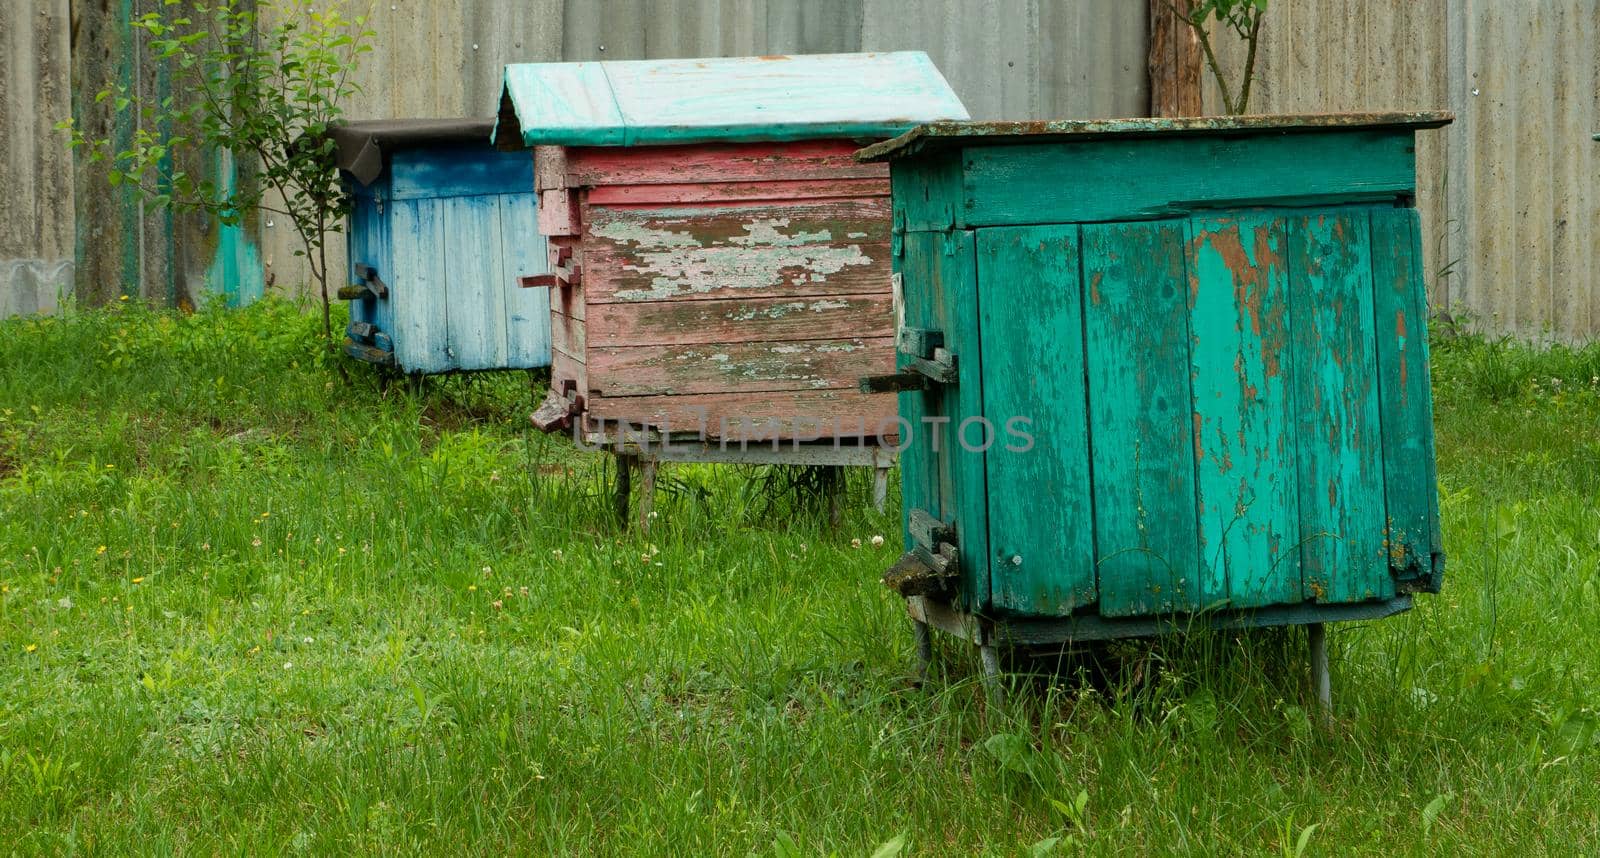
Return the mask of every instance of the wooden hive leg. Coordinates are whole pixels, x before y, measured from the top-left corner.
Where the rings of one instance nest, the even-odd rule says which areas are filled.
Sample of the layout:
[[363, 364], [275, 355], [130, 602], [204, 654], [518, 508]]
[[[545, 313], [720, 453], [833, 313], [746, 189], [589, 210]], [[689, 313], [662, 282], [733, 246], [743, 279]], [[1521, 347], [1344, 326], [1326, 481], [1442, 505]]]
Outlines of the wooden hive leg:
[[824, 483], [829, 511], [829, 524], [832, 529], [837, 530], [842, 526], [845, 489], [845, 476], [844, 467], [837, 465], [826, 466], [829, 472], [824, 479]]
[[1331, 685], [1326, 639], [1326, 632], [1324, 623], [1309, 623], [1307, 627], [1312, 678], [1317, 697], [1318, 708], [1325, 723], [1332, 721]]
[[916, 646], [917, 668], [917, 678], [919, 683], [925, 681], [930, 674], [932, 657], [932, 639], [930, 626], [926, 622], [913, 619], [913, 633]]
[[636, 457], [632, 455], [618, 452], [615, 456], [616, 468], [616, 478], [614, 500], [614, 511], [618, 521], [625, 529], [629, 521], [629, 505], [631, 489], [631, 470], [634, 464]]
[[889, 471], [888, 467], [879, 467], [875, 469], [873, 485], [872, 500], [875, 511], [882, 513], [886, 503]]
[[638, 517], [641, 533], [648, 534], [653, 515], [653, 500], [657, 471], [659, 464], [658, 460], [651, 458], [641, 458], [640, 463], [641, 481], [638, 511]]
[[982, 681], [990, 703], [998, 704], [1004, 702], [1004, 690], [1001, 677], [997, 644], [992, 635], [986, 632], [979, 646], [979, 654], [982, 671]]

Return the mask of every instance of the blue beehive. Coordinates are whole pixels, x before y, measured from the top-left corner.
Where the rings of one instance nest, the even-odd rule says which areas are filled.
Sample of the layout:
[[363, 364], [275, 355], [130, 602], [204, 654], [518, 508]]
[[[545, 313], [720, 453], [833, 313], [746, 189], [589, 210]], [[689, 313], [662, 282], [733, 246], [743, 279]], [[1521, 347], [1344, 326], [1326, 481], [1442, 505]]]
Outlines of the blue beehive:
[[550, 364], [547, 292], [518, 288], [518, 278], [548, 271], [545, 241], [538, 231], [532, 160], [526, 154], [497, 152], [489, 144], [493, 120], [452, 119], [351, 122], [331, 131], [344, 183], [356, 199], [346, 232], [352, 285], [339, 292], [352, 303], [345, 351], [355, 357], [417, 374], [544, 367]]

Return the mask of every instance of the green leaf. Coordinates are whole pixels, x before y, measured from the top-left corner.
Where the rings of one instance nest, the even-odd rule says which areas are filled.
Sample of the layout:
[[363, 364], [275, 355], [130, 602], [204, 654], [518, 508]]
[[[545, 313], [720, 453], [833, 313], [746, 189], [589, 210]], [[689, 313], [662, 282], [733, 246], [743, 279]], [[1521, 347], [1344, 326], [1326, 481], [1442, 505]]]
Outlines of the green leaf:
[[986, 739], [983, 746], [1005, 769], [1024, 774], [1032, 773], [1029, 765], [1035, 753], [1031, 743], [1024, 735], [1013, 733], [997, 733]]
[[1425, 836], [1429, 834], [1437, 818], [1451, 801], [1455, 798], [1454, 793], [1446, 792], [1436, 796], [1422, 809], [1421, 816]]
[[1304, 855], [1309, 845], [1309, 843], [1316, 830], [1320, 827], [1320, 823], [1314, 823], [1301, 830], [1298, 837], [1295, 848], [1294, 853], [1295, 858], [1299, 858]]
[[907, 833], [902, 833], [879, 845], [871, 854], [871, 858], [895, 858], [903, 852], [906, 845]]
[[1036, 842], [1028, 847], [1028, 852], [1031, 858], [1043, 858], [1055, 852], [1061, 843], [1063, 838], [1059, 836], [1054, 836]]

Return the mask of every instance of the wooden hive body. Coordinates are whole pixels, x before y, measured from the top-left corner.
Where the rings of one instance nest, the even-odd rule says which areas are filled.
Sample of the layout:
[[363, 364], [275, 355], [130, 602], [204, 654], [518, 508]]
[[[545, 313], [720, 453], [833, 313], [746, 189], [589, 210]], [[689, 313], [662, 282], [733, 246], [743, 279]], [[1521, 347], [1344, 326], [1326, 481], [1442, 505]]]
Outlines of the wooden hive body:
[[857, 392], [857, 378], [894, 369], [888, 177], [884, 165], [857, 164], [846, 140], [624, 148], [538, 147], [538, 187], [544, 206], [540, 227], [556, 256], [577, 275], [552, 294], [553, 388], [582, 398], [587, 430], [610, 434], [623, 425], [723, 439], [870, 436], [882, 425], [893, 435], [894, 402]]
[[552, 287], [552, 393], [534, 422], [612, 438], [631, 429], [698, 437], [710, 442], [844, 440], [861, 446], [896, 436], [894, 403], [857, 392], [858, 378], [893, 370], [892, 248], [887, 168], [851, 158], [860, 141], [882, 140], [932, 117], [965, 118], [965, 110], [924, 53], [896, 53], [508, 65], [495, 139], [503, 148], [535, 148], [542, 234], [550, 240], [551, 275], [532, 282]]
[[[519, 278], [547, 270], [547, 253], [536, 228], [538, 199], [532, 188], [533, 166], [526, 157], [496, 151], [489, 143], [490, 121], [463, 120], [423, 125], [387, 122], [351, 124], [368, 140], [379, 134], [365, 166], [347, 162], [343, 177], [356, 202], [345, 230], [351, 282], [357, 295], [351, 302], [347, 351], [360, 358], [393, 365], [410, 374], [546, 367], [550, 362], [547, 295], [517, 287]], [[364, 182], [350, 168], [363, 172]]]
[[[962, 125], [924, 128], [860, 153], [864, 159], [893, 159], [894, 218], [906, 228], [902, 275], [906, 328], [938, 330], [960, 369], [956, 383], [900, 394], [900, 412], [918, 427], [901, 457], [908, 546], [930, 558], [951, 542], [959, 555], [954, 606], [983, 616], [1058, 621], [1035, 631], [1044, 639], [1150, 633], [1150, 618], [1229, 613], [1239, 622], [1305, 622], [1385, 614], [1409, 605], [1409, 593], [1437, 590], [1442, 569], [1428, 376], [1424, 268], [1414, 193], [1414, 131], [1449, 121], [1441, 115]], [[988, 421], [996, 440], [982, 452], [931, 442], [923, 417]], [[982, 422], [967, 437], [981, 447]]]

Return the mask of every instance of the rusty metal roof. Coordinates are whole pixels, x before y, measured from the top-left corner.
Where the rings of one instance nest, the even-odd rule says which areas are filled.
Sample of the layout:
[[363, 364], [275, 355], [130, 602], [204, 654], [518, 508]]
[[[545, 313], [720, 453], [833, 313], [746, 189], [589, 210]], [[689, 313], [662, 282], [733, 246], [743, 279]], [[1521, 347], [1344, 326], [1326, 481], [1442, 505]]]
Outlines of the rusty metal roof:
[[1401, 128], [1424, 129], [1441, 127], [1455, 120], [1452, 113], [1443, 111], [1389, 112], [1188, 117], [1028, 121], [946, 121], [924, 124], [894, 138], [858, 150], [855, 157], [861, 161], [885, 161], [910, 156], [927, 147], [959, 146], [979, 141], [1003, 144], [1077, 141], [1098, 138], [1251, 133], [1293, 133], [1334, 129]]

